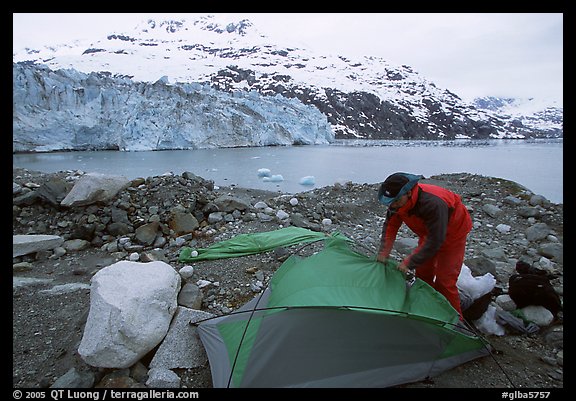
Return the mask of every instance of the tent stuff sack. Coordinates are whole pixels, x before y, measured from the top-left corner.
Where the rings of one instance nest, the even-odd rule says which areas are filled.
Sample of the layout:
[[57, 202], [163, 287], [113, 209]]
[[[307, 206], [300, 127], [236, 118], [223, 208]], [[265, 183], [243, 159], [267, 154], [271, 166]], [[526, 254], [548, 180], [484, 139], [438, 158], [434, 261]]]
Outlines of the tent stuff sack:
[[490, 348], [481, 337], [455, 329], [459, 316], [445, 298], [419, 278], [407, 292], [403, 274], [392, 264], [384, 264], [351, 249], [350, 240], [341, 235], [324, 236], [324, 249], [309, 257], [292, 255], [283, 263], [271, 279], [269, 287], [235, 312], [195, 323], [209, 359], [214, 387], [386, 387], [423, 380], [432, 377], [463, 363], [489, 354]]

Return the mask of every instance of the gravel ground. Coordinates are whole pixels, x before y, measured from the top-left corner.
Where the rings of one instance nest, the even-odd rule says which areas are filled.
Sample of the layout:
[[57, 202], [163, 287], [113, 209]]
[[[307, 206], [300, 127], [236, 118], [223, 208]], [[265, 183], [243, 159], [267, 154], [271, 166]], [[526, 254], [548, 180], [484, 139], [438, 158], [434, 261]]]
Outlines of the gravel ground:
[[[54, 258], [44, 255], [29, 255], [13, 259], [13, 388], [47, 388], [72, 367], [94, 372], [97, 384], [113, 370], [87, 367], [77, 353], [89, 309], [90, 289], [81, 287], [75, 291], [58, 292], [59, 285], [89, 285], [91, 277], [102, 268], [116, 262], [121, 255], [104, 250], [99, 245]], [[401, 386], [407, 388], [563, 388], [563, 324], [561, 319], [533, 334], [516, 334], [507, 332], [505, 336], [485, 335], [494, 349], [492, 355], [466, 363], [429, 380]], [[262, 200], [274, 209], [293, 196], [299, 200], [298, 208], [316, 228], [326, 231], [338, 231], [357, 241], [361, 250], [375, 249], [379, 239], [385, 209], [375, 201], [376, 185], [351, 183], [322, 188], [287, 196], [271, 191], [252, 190], [233, 187], [213, 189], [214, 195], [229, 193], [253, 204]], [[531, 224], [524, 218], [518, 218], [517, 209], [502, 202], [505, 197], [511, 195], [528, 202], [531, 194], [525, 188], [505, 180], [462, 173], [431, 177], [427, 181], [445, 186], [459, 193], [472, 211], [473, 220], [483, 223], [470, 234], [466, 258], [478, 257], [485, 248], [504, 246], [508, 254], [508, 271], [512, 271], [516, 260], [526, 254], [526, 248], [518, 245], [518, 235], [496, 237], [494, 227], [500, 222], [510, 225], [512, 233], [524, 233]], [[204, 279], [220, 282], [221, 291], [205, 295], [204, 309], [213, 313], [223, 309], [233, 310], [255, 295], [244, 288], [254, 280], [251, 271], [262, 271], [265, 285], [289, 252], [304, 254], [316, 251], [314, 245], [301, 249], [292, 247], [259, 255], [216, 261], [197, 262], [192, 280]], [[277, 220], [265, 221], [254, 218], [212, 225], [215, 234], [196, 237], [197, 247], [203, 247], [238, 234], [273, 230], [282, 226]], [[66, 211], [44, 205], [13, 207], [13, 234], [24, 234], [46, 216], [64, 219]], [[207, 388], [212, 387], [209, 364], [204, 367], [177, 371], [184, 388]], [[545, 204], [539, 220], [549, 225], [558, 239], [563, 243], [563, 205]], [[14, 171], [13, 181], [21, 185], [31, 182], [45, 183], [49, 175], [31, 172]], [[497, 201], [504, 214], [493, 222], [482, 210], [482, 205], [493, 200]], [[148, 203], [152, 205], [160, 192], [164, 199], [178, 197], [177, 187], [166, 186], [155, 194], [149, 194]], [[165, 257], [174, 268], [179, 269], [184, 265], [177, 261], [178, 248], [166, 248]], [[561, 290], [563, 283], [563, 264], [554, 262], [553, 267], [558, 277], [552, 284]], [[507, 282], [506, 277], [498, 277], [497, 287], [505, 291]], [[332, 224], [322, 225], [321, 220], [330, 217]], [[144, 365], [151, 359], [149, 354], [141, 361]], [[402, 236], [410, 236], [409, 231], [401, 231]]]

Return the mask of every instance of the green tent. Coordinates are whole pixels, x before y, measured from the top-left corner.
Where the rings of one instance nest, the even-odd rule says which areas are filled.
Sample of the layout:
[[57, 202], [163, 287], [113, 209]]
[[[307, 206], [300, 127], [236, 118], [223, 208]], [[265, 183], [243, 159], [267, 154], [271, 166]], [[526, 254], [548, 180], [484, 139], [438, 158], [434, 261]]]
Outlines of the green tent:
[[[459, 321], [457, 313], [441, 294], [419, 279], [407, 293], [403, 275], [392, 265], [385, 265], [354, 251], [346, 237], [338, 234], [324, 237], [324, 249], [310, 257], [290, 256], [275, 273], [267, 289], [233, 313], [198, 322], [198, 332], [209, 359], [214, 387], [386, 387], [422, 380], [489, 353], [489, 348], [481, 338], [454, 328]], [[257, 234], [269, 235], [272, 242], [275, 232]]]

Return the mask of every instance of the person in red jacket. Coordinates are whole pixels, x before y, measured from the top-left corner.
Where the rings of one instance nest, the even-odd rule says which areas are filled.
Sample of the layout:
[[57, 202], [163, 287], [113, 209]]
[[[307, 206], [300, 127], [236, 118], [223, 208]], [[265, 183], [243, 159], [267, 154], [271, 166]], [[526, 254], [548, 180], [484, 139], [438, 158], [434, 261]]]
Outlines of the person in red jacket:
[[378, 261], [384, 262], [388, 259], [394, 244], [399, 229], [404, 222], [419, 238], [417, 248], [398, 265], [398, 269], [405, 273], [415, 271], [416, 277], [420, 278], [444, 295], [463, 319], [458, 289], [456, 285], [464, 259], [467, 237], [472, 228], [472, 222], [469, 212], [461, 200], [460, 196], [444, 188], [435, 185], [420, 183], [421, 175], [398, 172], [386, 178], [379, 188], [378, 201], [388, 207], [382, 230], [381, 243], [377, 256]]

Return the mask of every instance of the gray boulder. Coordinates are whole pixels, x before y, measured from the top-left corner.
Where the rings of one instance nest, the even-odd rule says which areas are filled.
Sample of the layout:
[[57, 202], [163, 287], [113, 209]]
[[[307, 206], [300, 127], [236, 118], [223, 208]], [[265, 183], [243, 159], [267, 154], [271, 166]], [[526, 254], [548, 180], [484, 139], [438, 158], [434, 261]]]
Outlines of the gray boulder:
[[92, 204], [98, 202], [106, 203], [112, 199], [122, 190], [126, 188], [130, 185], [130, 180], [122, 176], [116, 176], [97, 173], [89, 173], [78, 179], [78, 180], [63, 200], [60, 205], [69, 207], [78, 206], [83, 206]]
[[13, 235], [13, 257], [34, 253], [45, 250], [51, 250], [58, 247], [64, 243], [64, 239], [62, 237], [54, 235]]

